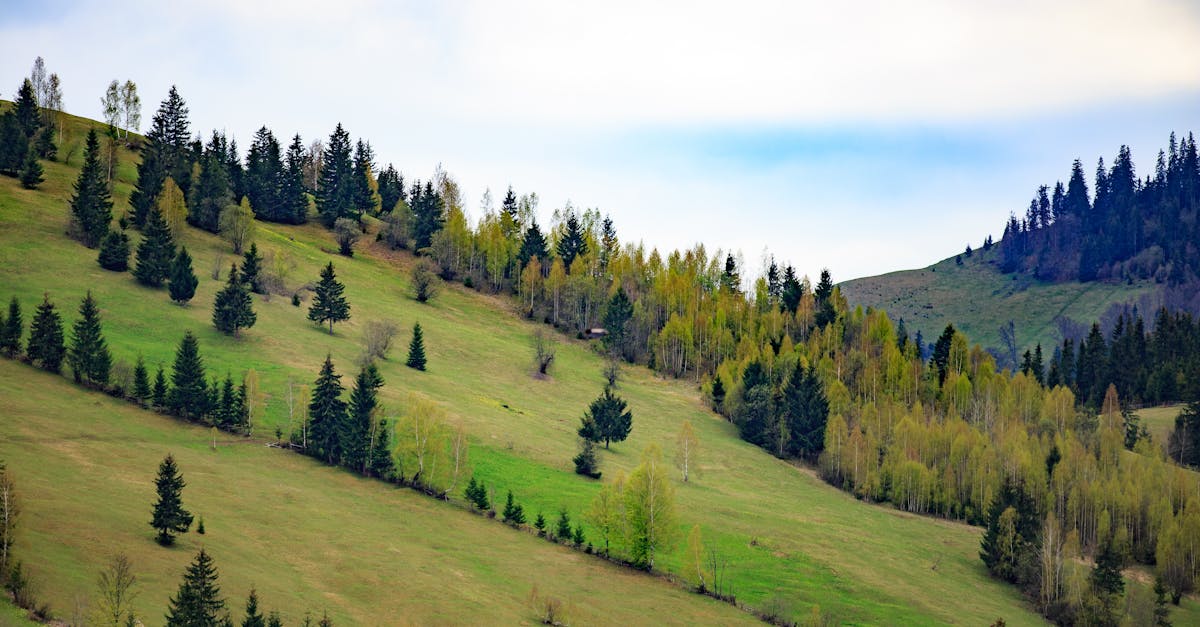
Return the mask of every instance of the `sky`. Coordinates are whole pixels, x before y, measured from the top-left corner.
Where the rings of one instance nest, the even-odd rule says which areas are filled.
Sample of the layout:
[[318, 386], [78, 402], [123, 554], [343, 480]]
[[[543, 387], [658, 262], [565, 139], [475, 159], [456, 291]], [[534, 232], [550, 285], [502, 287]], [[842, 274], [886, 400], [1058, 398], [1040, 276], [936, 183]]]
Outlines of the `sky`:
[[0, 15], [0, 98], [10, 99], [39, 54], [62, 81], [66, 111], [101, 119], [100, 97], [110, 80], [134, 80], [143, 100], [143, 131], [173, 83], [189, 105], [193, 132], [226, 131], [245, 149], [262, 124], [282, 137], [326, 138], [339, 121], [355, 137], [370, 141], [381, 164], [392, 163], [409, 179], [429, 177], [439, 163], [461, 183], [469, 214], [478, 219], [484, 190], [538, 193], [540, 223], [567, 203], [609, 214], [623, 239], [666, 251], [696, 245], [741, 255], [745, 276], [758, 275], [768, 254], [814, 278], [826, 266], [837, 281], [928, 265], [1001, 233], [1009, 212], [1023, 212], [1038, 185], [1066, 178], [1076, 157], [1090, 173], [1127, 143], [1143, 176], [1171, 132], [1200, 131], [1200, 2], [1168, 0], [820, 2], [493, 1], [407, 2], [351, 0], [121, 2], [114, 0], [4, 0]]

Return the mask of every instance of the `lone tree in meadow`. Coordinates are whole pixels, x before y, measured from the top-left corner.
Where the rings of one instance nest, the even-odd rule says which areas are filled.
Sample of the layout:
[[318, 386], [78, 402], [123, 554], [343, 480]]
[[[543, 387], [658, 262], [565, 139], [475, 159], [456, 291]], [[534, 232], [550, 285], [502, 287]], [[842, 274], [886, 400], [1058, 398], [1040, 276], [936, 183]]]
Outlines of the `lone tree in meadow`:
[[423, 339], [423, 333], [419, 323], [415, 323], [413, 331], [413, 336], [409, 346], [408, 358], [405, 364], [409, 367], [422, 371], [426, 370], [426, 358]]
[[155, 482], [158, 499], [154, 506], [150, 524], [158, 533], [156, 539], [161, 546], [173, 545], [176, 534], [188, 532], [193, 519], [193, 515], [182, 507], [182, 490], [186, 485], [172, 455], [168, 454], [160, 464]]
[[99, 310], [91, 292], [89, 290], [79, 309], [80, 316], [73, 326], [72, 341], [67, 358], [76, 382], [85, 382], [96, 387], [108, 384], [112, 360], [102, 333]]
[[308, 319], [320, 324], [329, 323], [329, 332], [332, 336], [334, 323], [349, 319], [350, 306], [343, 294], [344, 286], [341, 282], [337, 281], [333, 264], [329, 262], [325, 268], [321, 270], [320, 280], [314, 290], [314, 297], [313, 302], [308, 312]]
[[606, 388], [603, 394], [591, 403], [588, 410], [581, 420], [581, 426], [577, 432], [580, 436], [594, 443], [604, 442], [606, 450], [612, 441], [625, 441], [632, 428], [632, 413], [628, 410], [626, 401], [612, 394], [611, 388]]
[[74, 193], [70, 202], [73, 231], [88, 248], [96, 248], [108, 232], [111, 219], [111, 210], [113, 205], [104, 172], [100, 160], [100, 146], [95, 130], [90, 129], [87, 136], [84, 154], [84, 162], [74, 188]]
[[252, 299], [246, 286], [239, 275], [236, 264], [232, 264], [229, 273], [227, 284], [216, 296], [214, 303], [213, 322], [217, 329], [226, 334], [237, 336], [240, 329], [252, 327], [256, 321], [256, 316], [252, 308]]
[[178, 253], [172, 261], [169, 278], [168, 289], [171, 299], [180, 305], [184, 305], [194, 297], [198, 281], [193, 269], [192, 260], [185, 247], [181, 247]]
[[152, 287], [160, 287], [169, 276], [171, 263], [175, 254], [174, 242], [169, 228], [160, 210], [156, 207], [150, 210], [143, 228], [143, 238], [137, 249], [135, 267], [133, 271], [134, 276], [140, 283]]
[[225, 602], [221, 596], [218, 580], [218, 573], [212, 558], [202, 548], [188, 567], [176, 595], [170, 599], [167, 616], [167, 627], [187, 627], [214, 626], [232, 624], [225, 609]]
[[117, 272], [124, 272], [128, 270], [128, 262], [131, 248], [128, 236], [124, 231], [110, 231], [101, 239], [98, 261], [99, 265], [104, 269]]
[[42, 303], [38, 307], [31, 325], [31, 330], [27, 348], [27, 355], [30, 361], [36, 361], [41, 368], [54, 373], [59, 373], [66, 353], [63, 329], [60, 316], [46, 294]]

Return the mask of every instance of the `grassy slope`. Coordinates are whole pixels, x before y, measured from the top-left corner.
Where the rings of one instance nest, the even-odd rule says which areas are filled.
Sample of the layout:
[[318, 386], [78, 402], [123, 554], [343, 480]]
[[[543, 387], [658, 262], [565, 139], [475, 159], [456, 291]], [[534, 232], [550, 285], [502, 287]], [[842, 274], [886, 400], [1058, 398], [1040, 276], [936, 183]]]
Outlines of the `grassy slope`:
[[[481, 478], [501, 492], [512, 487], [529, 512], [583, 511], [599, 486], [570, 473], [578, 415], [602, 388], [601, 362], [583, 343], [561, 342], [551, 380], [531, 378], [530, 338], [535, 327], [510, 316], [506, 302], [452, 287], [430, 305], [419, 305], [406, 296], [405, 260], [375, 251], [348, 260], [326, 253], [333, 245], [321, 228], [259, 225], [258, 245], [290, 254], [299, 262], [290, 284], [314, 280], [319, 266], [333, 257], [352, 303], [354, 319], [330, 336], [304, 320], [304, 312], [282, 298], [255, 302], [259, 324], [237, 340], [217, 334], [209, 322], [212, 298], [220, 284], [207, 276], [217, 258], [232, 259], [220, 240], [191, 229], [184, 236], [202, 280], [197, 296], [187, 308], [171, 304], [165, 292], [139, 288], [130, 277], [99, 270], [93, 253], [62, 236], [74, 168], [49, 162], [43, 190], [23, 191], [10, 179], [0, 180], [0, 300], [16, 294], [29, 312], [48, 290], [71, 321], [84, 290], [93, 289], [102, 305], [106, 333], [116, 358], [132, 362], [140, 352], [151, 366], [169, 363], [183, 328], [196, 330], [211, 373], [257, 368], [270, 399], [258, 434], [288, 422], [281, 394], [288, 378], [310, 383], [326, 351], [348, 375], [364, 319], [391, 319], [407, 329], [418, 319], [425, 329], [431, 372], [420, 374], [402, 367], [402, 354], [383, 364], [384, 402], [395, 411], [409, 390], [433, 399], [464, 424], [473, 438], [473, 462]], [[1011, 625], [1039, 623], [1012, 588], [989, 580], [977, 557], [979, 529], [911, 516], [883, 507], [868, 506], [736, 439], [734, 428], [705, 410], [693, 388], [685, 382], [664, 381], [639, 368], [628, 370], [620, 388], [635, 414], [631, 439], [600, 455], [604, 472], [632, 469], [643, 446], [656, 441], [668, 451], [682, 420], [692, 419], [703, 446], [701, 478], [679, 488], [681, 530], [700, 523], [707, 541], [730, 559], [729, 579], [740, 600], [758, 606], [777, 596], [802, 615], [815, 603], [845, 621], [894, 624], [981, 623], [1003, 616]], [[340, 473], [288, 456], [260, 461], [250, 446], [223, 451], [216, 459], [235, 459], [248, 488], [270, 483], [284, 495], [306, 488], [287, 476], [302, 472], [320, 482], [320, 497], [336, 504], [313, 511], [312, 534], [348, 531], [382, 553], [385, 534], [409, 534], [395, 550], [426, 555], [422, 572], [470, 577], [484, 599], [496, 595], [484, 580], [503, 586], [504, 571], [441, 566], [428, 551], [436, 538], [425, 524], [413, 534], [385, 504], [372, 505], [364, 517], [346, 525], [331, 512], [350, 511], [344, 489], [365, 498], [404, 499], [404, 510], [423, 503], [377, 485], [364, 486]], [[269, 576], [255, 547], [269, 537], [261, 522], [289, 529], [292, 522], [262, 508], [263, 499], [241, 499], [241, 484], [223, 498], [195, 496], [217, 530], [236, 515], [238, 533], [254, 540], [218, 557], [233, 583], [278, 576], [288, 582], [264, 595], [270, 602], [304, 584], [318, 555], [335, 557], [354, 543], [338, 541], [334, 552], [303, 541], [288, 546], [296, 562]], [[87, 587], [104, 554], [61, 545], [31, 522], [30, 548], [53, 557], [48, 582], [60, 601]], [[73, 530], [86, 544], [120, 538], [125, 550], [154, 555], [143, 520], [150, 495], [125, 496], [135, 512], [126, 519], [79, 517]], [[93, 460], [135, 454], [117, 439], [47, 441], [45, 446], [69, 451], [87, 441], [89, 454], [74, 454], [89, 472], [147, 490], [154, 465], [142, 459], [132, 475], [110, 470]], [[354, 578], [330, 578], [312, 591], [343, 616], [359, 605], [371, 581], [391, 582], [385, 562], [357, 566]], [[60, 493], [42, 464], [27, 459], [16, 467], [61, 507], [87, 508], [79, 493]], [[202, 435], [181, 429], [154, 438], [194, 438], [184, 466], [195, 480], [222, 467], [203, 453]], [[175, 556], [169, 564], [149, 558], [138, 562], [149, 579], [174, 580], [181, 560]], [[0, 398], [6, 405], [51, 383], [20, 377]], [[478, 527], [478, 543], [516, 543], [518, 537], [493, 527]], [[127, 154], [116, 193], [118, 211], [126, 205], [133, 170]], [[141, 414], [104, 410], [115, 415], [112, 430], [143, 429]], [[678, 571], [683, 547], [660, 560], [666, 568]], [[60, 391], [66, 413], [85, 404]], [[152, 460], [166, 449], [161, 439], [142, 454]], [[588, 596], [581, 587], [563, 595], [579, 603]], [[17, 459], [23, 446], [9, 446], [0, 453]], [[70, 431], [60, 415], [47, 424]], [[142, 602], [158, 608], [161, 594]], [[254, 512], [237, 514], [238, 502]], [[275, 463], [294, 472], [276, 474]]]
[[999, 327], [1012, 319], [1015, 323], [1019, 347], [1022, 352], [1040, 342], [1047, 359], [1061, 341], [1054, 320], [1061, 315], [1086, 324], [1098, 319], [1111, 304], [1135, 301], [1143, 294], [1155, 290], [1153, 283], [1117, 284], [1096, 282], [1045, 283], [1027, 277], [1002, 274], [996, 270], [999, 248], [986, 252], [979, 250], [959, 267], [952, 257], [922, 269], [901, 271], [848, 281], [839, 285], [850, 303], [886, 309], [894, 318], [903, 318], [910, 334], [920, 330], [926, 342], [933, 343], [948, 323], [965, 332], [972, 342], [988, 347], [1000, 347]]

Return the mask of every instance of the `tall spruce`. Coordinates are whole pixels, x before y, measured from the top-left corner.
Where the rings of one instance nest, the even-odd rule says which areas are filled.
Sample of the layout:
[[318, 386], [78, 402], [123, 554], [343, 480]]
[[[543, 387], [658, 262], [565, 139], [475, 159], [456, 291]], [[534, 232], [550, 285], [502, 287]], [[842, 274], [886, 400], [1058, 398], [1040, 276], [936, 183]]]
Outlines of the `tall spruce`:
[[284, 171], [280, 144], [268, 127], [263, 126], [256, 132], [250, 148], [247, 154], [245, 176], [245, 192], [256, 218], [273, 222], [292, 222], [291, 216], [282, 195]]
[[226, 286], [215, 297], [212, 321], [215, 327], [225, 334], [238, 336], [240, 329], [252, 327], [256, 321], [256, 315], [252, 308], [252, 298], [245, 284], [240, 277], [236, 264], [231, 264]]
[[90, 248], [96, 248], [108, 233], [112, 217], [111, 212], [113, 206], [103, 167], [100, 160], [100, 145], [95, 129], [90, 129], [85, 142], [84, 162], [74, 187], [74, 193], [70, 202], [73, 226], [84, 245]]
[[172, 454], [168, 454], [160, 464], [155, 481], [157, 500], [153, 508], [150, 524], [158, 533], [156, 539], [162, 546], [169, 546], [174, 543], [175, 535], [187, 532], [191, 525], [193, 518], [191, 513], [184, 509], [182, 499], [182, 491], [186, 484]]
[[322, 156], [323, 167], [316, 195], [317, 208], [326, 227], [332, 229], [338, 218], [349, 217], [353, 214], [355, 185], [354, 178], [354, 167], [349, 133], [339, 123], [329, 138]]
[[314, 289], [314, 297], [313, 302], [308, 312], [308, 319], [319, 324], [329, 323], [329, 334], [333, 334], [333, 323], [348, 320], [350, 307], [343, 294], [345, 285], [337, 281], [333, 263], [329, 262], [326, 267], [322, 269], [319, 282]]
[[153, 386], [151, 398], [152, 405], [157, 408], [162, 408], [166, 407], [169, 399], [169, 392], [164, 371], [160, 364], [157, 370]]
[[167, 407], [171, 412], [184, 418], [197, 419], [205, 415], [208, 409], [208, 396], [205, 370], [197, 339], [191, 331], [187, 331], [181, 341], [176, 353], [171, 378], [171, 389], [167, 398]]
[[226, 160], [227, 141], [223, 136], [214, 132], [199, 161], [199, 173], [191, 187], [188, 202], [187, 220], [189, 224], [216, 234], [220, 229], [220, 214], [227, 206], [235, 204], [233, 191], [229, 178], [229, 172]]
[[336, 374], [331, 358], [328, 354], [314, 385], [309, 406], [308, 443], [308, 454], [332, 464], [337, 462], [343, 450], [340, 439], [347, 417], [347, 406], [342, 398], [343, 388], [340, 382], [340, 375]]
[[419, 323], [415, 323], [412, 338], [410, 342], [406, 364], [408, 367], [425, 372], [427, 363], [424, 345], [422, 328]]
[[244, 255], [241, 270], [241, 279], [248, 287], [252, 292], [261, 294], [265, 293], [261, 276], [263, 259], [258, 250], [256, 243], [252, 242], [249, 248]]
[[79, 318], [74, 322], [71, 346], [68, 352], [67, 359], [76, 382], [85, 382], [91, 385], [103, 386], [108, 383], [112, 361], [102, 331], [99, 310], [90, 290], [79, 307]]
[[432, 244], [433, 236], [442, 229], [445, 222], [445, 201], [435, 189], [431, 181], [426, 181], [419, 194], [414, 189], [412, 205], [414, 220], [413, 228], [414, 248], [419, 251], [427, 248]]
[[128, 270], [128, 262], [131, 248], [128, 235], [124, 231], [116, 230], [111, 230], [101, 239], [98, 261], [99, 265], [106, 270], [118, 272], [124, 272]]
[[811, 462], [816, 460], [824, 449], [824, 442], [829, 406], [823, 390], [823, 386], [814, 369], [805, 368], [799, 360], [783, 392], [782, 408], [787, 433], [786, 444], [783, 452], [790, 456], [801, 457]]
[[15, 357], [21, 353], [23, 329], [23, 318], [20, 303], [14, 295], [10, 301], [7, 314], [4, 318], [3, 323], [0, 327], [0, 352], [9, 357]]
[[143, 236], [135, 256], [136, 262], [133, 272], [134, 277], [142, 284], [152, 287], [160, 287], [170, 274], [171, 264], [175, 255], [175, 247], [171, 232], [159, 208], [153, 207], [146, 218], [143, 228]]
[[544, 267], [548, 267], [545, 262], [548, 260], [548, 254], [547, 242], [538, 225], [534, 219], [524, 234], [518, 254], [518, 259], [522, 270], [532, 259], [536, 258], [542, 262]]
[[185, 304], [193, 298], [198, 284], [198, 280], [193, 270], [192, 260], [185, 247], [181, 247], [178, 253], [173, 260], [170, 271], [168, 286], [169, 294], [172, 300], [181, 305]]
[[139, 354], [134, 370], [133, 377], [133, 386], [131, 392], [133, 397], [140, 403], [144, 404], [152, 397], [152, 390], [143, 356]]
[[283, 206], [281, 213], [286, 222], [294, 224], [304, 224], [307, 220], [309, 205], [308, 197], [304, 184], [304, 169], [306, 161], [305, 151], [300, 135], [296, 134], [286, 153], [286, 164], [281, 183], [280, 199]]
[[583, 229], [577, 216], [574, 211], [570, 211], [567, 216], [562, 236], [557, 246], [557, 253], [563, 261], [564, 268], [569, 273], [571, 265], [577, 257], [586, 255], [588, 251], [588, 245], [584, 235]]
[[157, 203], [157, 199], [168, 176], [173, 177], [185, 190], [191, 177], [191, 158], [188, 110], [176, 87], [172, 86], [167, 97], [161, 104], [153, 119], [141, 150], [141, 161], [138, 167], [138, 178], [130, 198], [132, 209], [132, 222], [139, 228], [144, 225]]
[[376, 366], [371, 362], [361, 370], [354, 383], [349, 402], [347, 418], [344, 422], [340, 439], [342, 446], [342, 464], [353, 471], [368, 475], [372, 446], [372, 428], [375, 423], [375, 413], [378, 403], [378, 391], [383, 385], [383, 380]]
[[201, 548], [191, 564], [187, 568], [176, 595], [170, 599], [167, 616], [167, 627], [215, 627], [232, 624], [225, 610], [225, 602], [222, 597], [218, 583], [218, 573], [212, 558]]
[[62, 321], [47, 293], [42, 303], [38, 306], [31, 324], [30, 336], [26, 352], [29, 360], [38, 364], [41, 368], [54, 373], [59, 373], [66, 353]]
[[353, 206], [356, 220], [366, 213], [375, 213], [378, 196], [372, 186], [376, 184], [373, 178], [374, 160], [374, 155], [369, 143], [361, 139], [357, 142], [354, 157], [354, 173]]

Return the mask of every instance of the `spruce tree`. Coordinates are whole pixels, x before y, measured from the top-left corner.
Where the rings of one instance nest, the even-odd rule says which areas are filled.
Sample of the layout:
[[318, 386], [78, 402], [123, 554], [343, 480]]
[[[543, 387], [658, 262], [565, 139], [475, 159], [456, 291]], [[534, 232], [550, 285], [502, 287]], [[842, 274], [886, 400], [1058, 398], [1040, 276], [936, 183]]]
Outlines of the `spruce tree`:
[[103, 168], [100, 161], [100, 150], [99, 141], [94, 129], [90, 129], [85, 143], [84, 162], [74, 187], [74, 193], [70, 202], [73, 222], [84, 245], [90, 248], [96, 248], [108, 232], [111, 219], [112, 202]]
[[235, 204], [233, 191], [230, 183], [225, 154], [226, 146], [224, 137], [215, 132], [199, 161], [200, 170], [195, 182], [191, 187], [187, 202], [189, 208], [187, 219], [190, 224], [216, 234], [220, 227], [220, 216], [225, 207]]
[[301, 137], [297, 133], [288, 149], [286, 155], [286, 169], [283, 175], [280, 201], [284, 204], [283, 211], [284, 221], [293, 224], [304, 224], [307, 220], [309, 202], [307, 193], [304, 187], [304, 176], [303, 171], [306, 157]]
[[130, 244], [128, 236], [122, 231], [110, 231], [101, 239], [98, 261], [99, 265], [104, 269], [117, 272], [124, 272], [128, 270], [128, 263], [130, 252]]
[[390, 480], [396, 472], [390, 442], [390, 427], [386, 418], [382, 418], [376, 423], [374, 437], [368, 462], [370, 475], [381, 479]]
[[815, 461], [824, 449], [824, 441], [829, 408], [822, 384], [814, 369], [805, 368], [801, 362], [797, 360], [797, 365], [784, 389], [781, 407], [787, 435], [784, 451], [789, 455], [803, 458], [810, 461]]
[[42, 368], [48, 371], [56, 373], [60, 372], [62, 363], [66, 353], [62, 323], [58, 313], [46, 294], [42, 304], [38, 306], [31, 325], [30, 337], [28, 342], [27, 355], [31, 362], [36, 362]]
[[10, 302], [7, 315], [4, 319], [3, 324], [0, 328], [0, 351], [10, 358], [19, 355], [21, 351], [21, 343], [23, 332], [23, 320], [19, 300], [14, 295]]
[[565, 507], [560, 510], [559, 516], [556, 522], [555, 537], [561, 541], [569, 541], [571, 537], [572, 533], [569, 515]]
[[567, 217], [562, 238], [557, 245], [557, 254], [562, 258], [564, 267], [569, 272], [575, 257], [587, 255], [588, 247], [582, 227], [577, 216], [572, 210]]
[[249, 286], [250, 291], [261, 294], [265, 293], [262, 283], [261, 276], [263, 258], [258, 251], [256, 243], [252, 243], [245, 254], [241, 268], [241, 281]]
[[38, 110], [37, 95], [29, 79], [25, 79], [18, 90], [17, 97], [14, 102], [13, 111], [19, 127], [26, 139], [32, 139], [41, 126], [41, 118]]
[[329, 332], [332, 336], [334, 323], [349, 319], [350, 306], [343, 294], [345, 285], [337, 281], [333, 264], [329, 262], [321, 272], [320, 279], [314, 290], [314, 298], [308, 313], [308, 319], [319, 324], [329, 323]]
[[35, 152], [31, 150], [27, 154], [20, 171], [19, 180], [23, 188], [31, 190], [37, 188], [44, 180], [44, 172]]
[[167, 406], [171, 412], [184, 418], [197, 419], [206, 414], [208, 409], [208, 396], [205, 369], [199, 351], [198, 341], [191, 331], [187, 331], [181, 341], [176, 353], [173, 369], [170, 393], [167, 398]]
[[237, 336], [240, 329], [252, 327], [256, 321], [256, 315], [252, 309], [252, 299], [238, 272], [236, 264], [230, 268], [227, 284], [216, 296], [214, 303], [213, 322], [217, 329], [226, 334]]
[[221, 596], [218, 580], [218, 572], [212, 559], [202, 547], [185, 572], [183, 580], [175, 596], [170, 599], [167, 616], [167, 627], [213, 627], [232, 624], [225, 612], [225, 602]]
[[604, 441], [606, 450], [612, 441], [625, 441], [632, 428], [632, 413], [628, 410], [626, 401], [614, 395], [610, 389], [606, 387], [602, 395], [593, 401], [582, 419], [582, 424], [578, 432], [581, 437], [596, 443]]
[[163, 368], [160, 365], [157, 371], [153, 387], [151, 398], [153, 406], [157, 408], [162, 408], [166, 406], [169, 398], [169, 393]]
[[84, 381], [91, 385], [103, 386], [108, 383], [111, 365], [111, 356], [107, 348], [102, 332], [99, 311], [94, 298], [89, 290], [79, 309], [80, 316], [73, 326], [72, 340], [67, 359], [76, 382]]
[[139, 354], [134, 370], [132, 395], [136, 399], [143, 404], [151, 398], [152, 394], [152, 390], [147, 371], [143, 357]]
[[376, 366], [372, 362], [362, 369], [356, 378], [350, 397], [347, 417], [339, 437], [342, 444], [342, 464], [353, 471], [368, 474], [371, 451], [371, 432], [374, 421], [374, 415], [378, 402], [378, 391], [383, 385], [383, 380]]
[[580, 451], [572, 460], [575, 465], [575, 473], [593, 478], [600, 478], [601, 472], [597, 470], [598, 462], [596, 458], [595, 447], [594, 441], [586, 437], [581, 437], [579, 443]]
[[445, 218], [445, 201], [435, 190], [431, 181], [426, 181], [424, 187], [419, 196], [415, 195], [412, 206], [414, 218], [413, 227], [414, 246], [417, 251], [430, 247], [434, 235], [443, 229]]
[[182, 491], [186, 484], [176, 464], [173, 455], [168, 454], [160, 464], [155, 482], [158, 499], [153, 508], [150, 524], [158, 533], [156, 539], [161, 546], [173, 545], [176, 534], [188, 532], [193, 519], [192, 514], [183, 508]]
[[424, 346], [422, 330], [419, 323], [415, 323], [413, 331], [413, 336], [409, 346], [408, 358], [405, 364], [409, 367], [422, 371], [426, 370], [426, 358]]
[[16, 177], [19, 171], [24, 158], [29, 148], [27, 139], [22, 132], [12, 110], [0, 115], [0, 173]]
[[510, 489], [507, 494], [506, 503], [502, 515], [502, 521], [518, 527], [526, 522], [526, 518], [522, 506], [516, 503], [512, 492]]
[[349, 135], [339, 123], [327, 142], [322, 158], [323, 167], [316, 195], [317, 208], [326, 227], [331, 229], [338, 218], [350, 216], [353, 210], [355, 185], [354, 180], [354, 168]]
[[180, 305], [184, 305], [194, 297], [198, 281], [193, 270], [192, 260], [185, 247], [181, 247], [171, 264], [168, 287], [171, 299]]
[[547, 242], [538, 225], [535, 219], [533, 220], [524, 235], [518, 254], [521, 270], [533, 259], [536, 258], [542, 261], [544, 266], [549, 257], [547, 246]]
[[185, 193], [190, 182], [193, 156], [190, 144], [191, 137], [189, 129], [188, 110], [176, 87], [172, 86], [166, 99], [162, 102], [153, 119], [150, 131], [146, 134], [141, 153], [142, 158], [138, 168], [138, 178], [130, 198], [130, 203], [133, 209], [133, 224], [140, 228], [144, 225], [157, 201], [167, 177], [172, 176]]
[[159, 208], [154, 206], [150, 211], [143, 227], [143, 237], [135, 255], [136, 263], [132, 274], [140, 283], [152, 287], [160, 287], [170, 274], [171, 263], [175, 254], [175, 247], [170, 230]]
[[258, 609], [258, 598], [256, 589], [252, 586], [247, 600], [245, 616], [241, 624], [242, 627], [266, 627], [266, 622], [263, 616]]
[[308, 453], [331, 464], [336, 463], [342, 453], [341, 433], [344, 429], [343, 425], [347, 419], [347, 406], [341, 397], [343, 390], [340, 380], [340, 376], [335, 373], [331, 358], [328, 354], [326, 359], [315, 382], [309, 407], [308, 444]]

